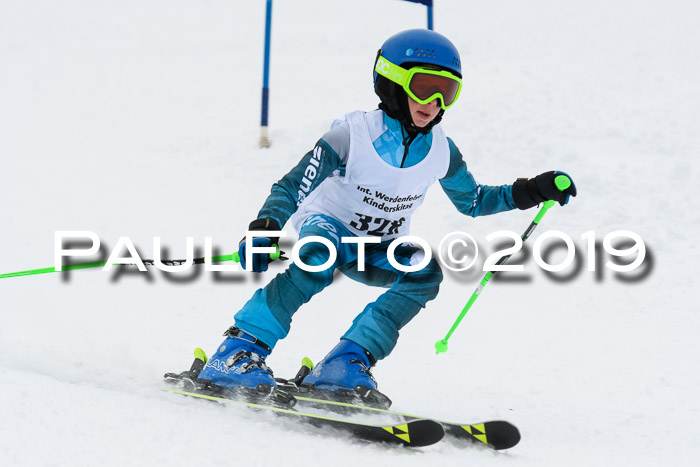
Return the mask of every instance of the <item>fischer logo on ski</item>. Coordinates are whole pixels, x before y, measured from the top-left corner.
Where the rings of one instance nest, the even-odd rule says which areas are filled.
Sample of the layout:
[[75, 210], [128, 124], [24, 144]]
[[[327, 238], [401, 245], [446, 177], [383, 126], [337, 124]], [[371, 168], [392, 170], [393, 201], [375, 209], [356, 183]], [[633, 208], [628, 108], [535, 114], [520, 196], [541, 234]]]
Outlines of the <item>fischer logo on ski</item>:
[[394, 435], [407, 443], [411, 443], [410, 438], [408, 431], [409, 431], [407, 424], [402, 424], [402, 425], [383, 427], [383, 429]]
[[476, 439], [488, 445], [486, 433], [486, 429], [483, 423], [482, 424], [472, 425], [463, 425], [462, 428]]

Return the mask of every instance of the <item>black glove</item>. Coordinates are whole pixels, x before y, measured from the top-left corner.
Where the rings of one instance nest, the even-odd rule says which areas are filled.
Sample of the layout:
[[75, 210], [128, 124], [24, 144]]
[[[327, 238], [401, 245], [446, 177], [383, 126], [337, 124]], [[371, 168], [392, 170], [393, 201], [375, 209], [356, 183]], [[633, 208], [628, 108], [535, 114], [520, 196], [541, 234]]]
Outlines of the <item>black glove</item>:
[[[248, 231], [277, 231], [281, 230], [276, 220], [263, 218], [264, 219], [257, 219], [250, 223]], [[255, 272], [263, 272], [267, 270], [269, 262], [272, 261], [269, 253], [255, 253], [253, 256], [253, 262], [251, 270]], [[267, 247], [277, 245], [279, 241], [279, 237], [256, 237], [251, 240], [254, 247]], [[243, 237], [239, 244], [238, 250], [240, 262], [244, 269], [249, 270], [246, 266], [246, 237]]]
[[528, 209], [541, 203], [548, 200], [553, 200], [558, 202], [562, 206], [568, 203], [570, 196], [576, 196], [577, 192], [575, 184], [569, 175], [563, 172], [557, 171], [549, 171], [530, 179], [520, 178], [513, 184], [512, 193], [515, 204], [520, 210]]

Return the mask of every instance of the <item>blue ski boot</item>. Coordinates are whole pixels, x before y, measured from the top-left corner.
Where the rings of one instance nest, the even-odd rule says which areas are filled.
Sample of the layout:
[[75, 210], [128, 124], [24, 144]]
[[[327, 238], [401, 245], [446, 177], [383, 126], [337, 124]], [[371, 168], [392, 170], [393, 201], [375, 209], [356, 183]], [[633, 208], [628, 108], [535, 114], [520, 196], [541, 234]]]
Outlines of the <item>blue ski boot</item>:
[[319, 397], [338, 401], [386, 408], [390, 407], [391, 402], [388, 398], [377, 390], [377, 384], [369, 369], [376, 363], [370, 352], [350, 340], [342, 339], [321, 362], [320, 361], [303, 380], [303, 385], [312, 394]]
[[234, 391], [242, 389], [255, 390], [269, 393], [277, 386], [272, 372], [265, 363], [265, 359], [271, 351], [270, 347], [244, 331], [235, 327], [231, 327], [224, 334], [226, 338], [198, 375], [199, 379], [209, 380], [215, 385]]

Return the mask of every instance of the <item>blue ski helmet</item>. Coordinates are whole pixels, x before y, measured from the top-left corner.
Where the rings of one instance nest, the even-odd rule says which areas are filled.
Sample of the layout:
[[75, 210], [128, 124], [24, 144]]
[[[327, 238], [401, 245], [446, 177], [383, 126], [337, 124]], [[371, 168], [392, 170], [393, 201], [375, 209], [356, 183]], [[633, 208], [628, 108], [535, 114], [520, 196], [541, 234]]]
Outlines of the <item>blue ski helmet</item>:
[[[426, 29], [412, 29], [397, 33], [386, 40], [378, 52], [377, 57], [383, 56], [392, 63], [408, 69], [418, 65], [431, 66], [450, 71], [461, 78], [461, 63], [459, 53], [453, 43], [444, 36], [434, 31]], [[436, 118], [430, 124], [423, 128], [419, 128], [414, 125], [408, 107], [408, 98], [401, 86], [374, 72], [374, 84], [375, 92], [381, 99], [380, 108], [391, 117], [400, 121], [409, 132], [428, 133], [439, 122], [445, 112], [441, 109]]]

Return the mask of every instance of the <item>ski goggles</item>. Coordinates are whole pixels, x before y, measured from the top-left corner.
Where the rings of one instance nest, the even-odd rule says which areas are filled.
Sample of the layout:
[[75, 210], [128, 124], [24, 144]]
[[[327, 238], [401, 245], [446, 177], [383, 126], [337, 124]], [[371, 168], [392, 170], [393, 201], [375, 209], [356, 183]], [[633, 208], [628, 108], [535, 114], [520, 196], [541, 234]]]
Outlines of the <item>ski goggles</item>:
[[421, 104], [426, 104], [439, 97], [441, 109], [449, 109], [456, 101], [461, 91], [462, 80], [452, 72], [419, 66], [406, 69], [392, 63], [379, 54], [374, 68], [378, 74], [401, 86], [410, 98]]

